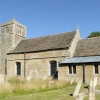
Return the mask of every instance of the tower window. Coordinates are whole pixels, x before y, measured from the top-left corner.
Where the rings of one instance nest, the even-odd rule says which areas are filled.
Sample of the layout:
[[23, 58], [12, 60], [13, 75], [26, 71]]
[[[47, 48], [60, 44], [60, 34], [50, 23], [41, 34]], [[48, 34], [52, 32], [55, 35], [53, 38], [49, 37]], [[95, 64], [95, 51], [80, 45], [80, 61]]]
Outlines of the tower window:
[[6, 33], [10, 32], [9, 31], [9, 28], [7, 26], [6, 28]]
[[3, 30], [4, 33], [8, 33], [9, 31], [9, 27], [7, 26], [8, 27], [4, 27]]
[[20, 28], [20, 30], [20, 35], [22, 32]]

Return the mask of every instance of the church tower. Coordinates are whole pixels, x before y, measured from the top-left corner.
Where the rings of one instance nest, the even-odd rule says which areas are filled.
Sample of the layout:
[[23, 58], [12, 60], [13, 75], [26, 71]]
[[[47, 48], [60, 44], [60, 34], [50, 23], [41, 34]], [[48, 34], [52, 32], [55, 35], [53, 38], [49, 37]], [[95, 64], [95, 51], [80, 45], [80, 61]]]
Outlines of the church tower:
[[20, 41], [26, 39], [26, 27], [18, 22], [14, 19], [12, 19], [12, 20], [3, 24], [1, 24], [1, 28], [0, 41], [0, 73], [4, 74], [5, 76], [6, 72], [6, 68], [7, 54], [9, 51], [14, 49]]

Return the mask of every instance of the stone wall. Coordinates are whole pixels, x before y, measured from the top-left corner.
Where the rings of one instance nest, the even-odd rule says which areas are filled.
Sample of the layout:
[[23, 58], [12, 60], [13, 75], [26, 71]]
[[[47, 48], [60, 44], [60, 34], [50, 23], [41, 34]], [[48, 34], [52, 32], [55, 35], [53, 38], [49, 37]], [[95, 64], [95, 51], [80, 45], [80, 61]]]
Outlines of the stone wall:
[[73, 57], [77, 44], [80, 39], [81, 39], [79, 29], [77, 29], [76, 32], [75, 37], [74, 37], [72, 42], [70, 46], [70, 54], [71, 52], [70, 57]]
[[[34, 52], [33, 53], [25, 53], [25, 55], [24, 54], [11, 54], [7, 56], [7, 75], [8, 77], [13, 77], [13, 76], [16, 76], [16, 62], [20, 62], [21, 63], [21, 76], [22, 78], [24, 77], [24, 73], [26, 77], [30, 76], [30, 73], [32, 78], [38, 78], [38, 79], [40, 78], [41, 79], [41, 78], [43, 79], [51, 75], [51, 73], [50, 73], [50, 61], [57, 61], [58, 78], [60, 76], [61, 79], [63, 78], [63, 75], [66, 76], [67, 73], [62, 73], [62, 69], [60, 67], [58, 68], [58, 62], [66, 58], [69, 58], [73, 56], [78, 40], [80, 39], [80, 34], [79, 34], [79, 30], [77, 29], [75, 37], [74, 37], [73, 41], [71, 42], [70, 47], [68, 49], [62, 49], [62, 50], [52, 50], [50, 51], [48, 50], [48, 51], [44, 51], [44, 52], [41, 51], [41, 52], [36, 52], [34, 53]], [[68, 69], [65, 69], [63, 72]], [[60, 76], [61, 74], [62, 73], [62, 76]], [[60, 72], [60, 75], [59, 75], [59, 72]], [[24, 70], [26, 71], [24, 72]], [[71, 75], [70, 77], [72, 77]], [[67, 78], [68, 80], [70, 80]], [[60, 69], [61, 69], [61, 72]], [[24, 59], [24, 58], [26, 58]], [[25, 69], [24, 68], [25, 67]], [[75, 76], [76, 77], [76, 76]], [[66, 78], [66, 77], [65, 77]]]
[[47, 51], [43, 52], [31, 53], [26, 53], [25, 56], [26, 61], [25, 59], [24, 61], [24, 54], [11, 54], [7, 56], [7, 76], [10, 77], [16, 76], [16, 62], [21, 62], [21, 77], [24, 77], [24, 62], [25, 60], [25, 65], [26, 71], [25, 73], [27, 78], [30, 74], [31, 72], [32, 74], [32, 78], [38, 78], [42, 79], [40, 78], [44, 79], [44, 78], [49, 76], [51, 75], [50, 70], [50, 61], [57, 61], [57, 71], [58, 69], [58, 62], [66, 57], [69, 57], [70, 55], [69, 50], [67, 49], [65, 50], [59, 50]]
[[[7, 66], [6, 63], [7, 57], [7, 53], [11, 50], [21, 41], [26, 38], [26, 27], [19, 23], [15, 20], [14, 19], [6, 23], [2, 24], [1, 23], [1, 27], [0, 42], [0, 73], [4, 75], [7, 73], [5, 71]], [[17, 32], [15, 31], [18, 25], [20, 31], [22, 28], [22, 34], [17, 33], [19, 32], [15, 33]]]
[[[66, 80], [70, 82], [71, 80], [75, 80], [73, 81], [75, 82], [79, 80], [83, 81], [83, 66], [81, 65], [77, 65], [76, 68], [76, 74], [69, 74], [69, 70], [67, 65], [63, 65], [65, 66], [60, 66], [59, 69], [59, 75], [58, 79], [61, 80]], [[100, 80], [99, 82], [100, 78], [100, 64], [99, 67], [99, 74], [94, 74], [94, 65], [85, 65], [85, 82], [87, 83], [91, 82], [89, 81], [94, 78], [94, 76], [98, 77], [98, 84], [100, 84]]]
[[83, 73], [82, 70], [82, 66], [77, 66], [76, 69], [76, 74], [69, 74], [69, 71], [68, 66], [64, 65], [64, 66], [59, 67], [59, 75], [58, 79], [61, 80], [66, 80], [70, 82], [72, 80], [74, 80], [74, 82], [78, 80], [82, 80], [83, 75], [81, 74]]

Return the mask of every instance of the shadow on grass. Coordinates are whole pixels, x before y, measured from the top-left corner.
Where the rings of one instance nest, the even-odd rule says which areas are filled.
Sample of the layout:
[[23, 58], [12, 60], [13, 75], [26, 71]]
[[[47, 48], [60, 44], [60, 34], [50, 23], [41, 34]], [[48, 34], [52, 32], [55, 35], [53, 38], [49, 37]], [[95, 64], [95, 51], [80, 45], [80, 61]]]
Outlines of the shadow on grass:
[[70, 94], [68, 95], [73, 96], [73, 94]]

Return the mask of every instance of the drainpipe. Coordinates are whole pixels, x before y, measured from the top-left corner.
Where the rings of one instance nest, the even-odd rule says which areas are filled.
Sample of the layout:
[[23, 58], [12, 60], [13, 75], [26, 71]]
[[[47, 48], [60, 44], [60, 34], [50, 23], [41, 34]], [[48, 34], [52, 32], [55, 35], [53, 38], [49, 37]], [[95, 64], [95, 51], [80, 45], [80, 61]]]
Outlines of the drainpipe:
[[26, 53], [24, 51], [24, 78], [26, 82]]
[[7, 75], [7, 59], [5, 59], [5, 75]]
[[85, 83], [85, 64], [83, 64], [83, 83]]

